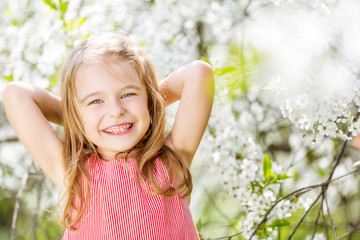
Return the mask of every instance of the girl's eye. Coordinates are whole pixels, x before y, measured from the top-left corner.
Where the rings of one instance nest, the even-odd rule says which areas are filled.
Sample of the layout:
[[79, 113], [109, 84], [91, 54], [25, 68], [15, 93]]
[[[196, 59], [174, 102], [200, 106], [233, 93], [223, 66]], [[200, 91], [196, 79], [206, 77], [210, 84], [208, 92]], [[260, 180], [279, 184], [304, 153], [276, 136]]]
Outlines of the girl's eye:
[[136, 95], [132, 93], [129, 93], [125, 94], [121, 97], [124, 98], [126, 98], [134, 95]]
[[101, 100], [97, 99], [95, 100], [90, 102], [90, 106], [92, 104], [96, 104], [101, 103]]

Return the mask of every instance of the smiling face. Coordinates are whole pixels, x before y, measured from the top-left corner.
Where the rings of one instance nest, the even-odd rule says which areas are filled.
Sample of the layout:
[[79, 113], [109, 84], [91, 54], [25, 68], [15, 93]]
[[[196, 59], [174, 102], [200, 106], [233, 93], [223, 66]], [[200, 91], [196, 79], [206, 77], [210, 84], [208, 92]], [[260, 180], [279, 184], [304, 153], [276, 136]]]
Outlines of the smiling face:
[[79, 68], [76, 74], [76, 87], [77, 95], [75, 99], [78, 111], [87, 137], [91, 142], [97, 146], [97, 151], [104, 160], [109, 160], [114, 159], [119, 152], [126, 152], [135, 146], [144, 136], [149, 129], [150, 121], [150, 117], [148, 109], [148, 98], [146, 88], [135, 69], [129, 64], [125, 62], [119, 62], [107, 61], [103, 63], [82, 64]]

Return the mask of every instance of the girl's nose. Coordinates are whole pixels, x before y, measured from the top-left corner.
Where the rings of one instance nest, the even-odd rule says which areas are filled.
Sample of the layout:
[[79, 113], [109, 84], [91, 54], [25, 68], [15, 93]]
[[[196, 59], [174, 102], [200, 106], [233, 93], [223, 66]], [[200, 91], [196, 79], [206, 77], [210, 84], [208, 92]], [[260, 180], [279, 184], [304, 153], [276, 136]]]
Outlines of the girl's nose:
[[125, 106], [123, 106], [123, 104], [119, 101], [115, 101], [111, 103], [109, 107], [109, 116], [112, 117], [119, 117], [123, 115], [126, 111]]

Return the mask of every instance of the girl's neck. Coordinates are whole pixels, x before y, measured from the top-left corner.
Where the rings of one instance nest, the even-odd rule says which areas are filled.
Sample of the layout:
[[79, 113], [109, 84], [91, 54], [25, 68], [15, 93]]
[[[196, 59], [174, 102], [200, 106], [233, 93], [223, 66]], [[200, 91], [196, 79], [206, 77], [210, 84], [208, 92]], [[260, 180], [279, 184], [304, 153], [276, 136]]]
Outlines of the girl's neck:
[[104, 156], [99, 153], [99, 158], [100, 158], [105, 161], [111, 161], [117, 159], [124, 159], [133, 158], [137, 158], [138, 154], [139, 151], [136, 149], [132, 149], [126, 152], [122, 152], [117, 154], [118, 155], [112, 156]]

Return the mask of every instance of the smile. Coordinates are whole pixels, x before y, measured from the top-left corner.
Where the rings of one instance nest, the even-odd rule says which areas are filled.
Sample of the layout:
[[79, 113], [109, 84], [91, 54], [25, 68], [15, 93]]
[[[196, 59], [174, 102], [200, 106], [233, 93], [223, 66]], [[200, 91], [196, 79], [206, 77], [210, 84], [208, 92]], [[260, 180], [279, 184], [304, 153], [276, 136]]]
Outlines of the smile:
[[116, 134], [123, 133], [127, 131], [133, 127], [133, 124], [131, 123], [127, 123], [129, 124], [125, 124], [113, 126], [107, 128], [101, 131], [112, 134]]

